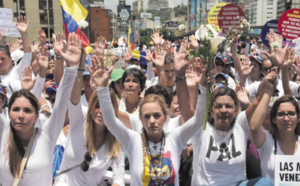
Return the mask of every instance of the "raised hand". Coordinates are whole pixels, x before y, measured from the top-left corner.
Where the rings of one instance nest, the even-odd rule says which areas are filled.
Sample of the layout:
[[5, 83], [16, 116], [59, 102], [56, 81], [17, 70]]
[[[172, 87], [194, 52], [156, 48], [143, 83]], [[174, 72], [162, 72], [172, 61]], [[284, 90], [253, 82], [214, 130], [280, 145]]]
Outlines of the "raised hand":
[[45, 70], [46, 71], [48, 67], [48, 63], [49, 61], [48, 57], [49, 55], [46, 51], [46, 50], [44, 46], [43, 47], [39, 47], [39, 55], [37, 59], [37, 63], [41, 69]]
[[75, 33], [70, 33], [68, 37], [68, 44], [67, 48], [65, 52], [60, 50], [57, 50], [60, 56], [61, 55], [63, 57], [66, 62], [68, 67], [70, 67], [78, 65], [80, 61], [81, 55], [81, 41], [77, 36]]
[[19, 16], [21, 17], [18, 17], [18, 23], [17, 21], [16, 26], [21, 35], [26, 34], [27, 34], [28, 27], [29, 23], [29, 19], [28, 21], [26, 21], [26, 17], [23, 18], [23, 16]]
[[164, 66], [165, 56], [166, 58], [166, 52], [163, 50], [161, 45], [157, 45], [154, 50], [155, 50], [155, 58], [154, 60], [153, 55], [151, 55], [151, 59], [156, 66], [160, 67]]
[[39, 28], [38, 33], [38, 38], [40, 42], [40, 46], [42, 46], [46, 44], [46, 42], [47, 38], [45, 33], [43, 29], [41, 28]]
[[286, 52], [285, 60], [283, 66], [289, 67], [293, 65], [294, 61], [296, 61], [295, 54], [295, 48], [292, 48], [287, 54]]
[[187, 57], [189, 55], [185, 50], [187, 46], [187, 40], [184, 41], [186, 42], [181, 43], [181, 46], [179, 52], [176, 52], [176, 50], [174, 50], [174, 69], [175, 73], [182, 76], [185, 75], [185, 72], [188, 66], [188, 62], [189, 64]]
[[113, 66], [110, 67], [108, 71], [106, 71], [104, 63], [104, 60], [102, 56], [98, 58], [97, 56], [93, 56], [93, 58], [91, 61], [91, 66], [87, 66], [88, 69], [90, 73], [91, 79], [91, 80], [97, 87], [102, 88], [107, 86], [109, 81], [110, 75], [113, 69]]
[[298, 55], [295, 59], [295, 64], [292, 65], [295, 67], [295, 72], [296, 70], [297, 74], [300, 74], [300, 58]]
[[194, 35], [190, 35], [192, 36], [189, 36], [189, 41], [190, 39], [191, 45], [195, 48], [193, 49], [198, 50], [199, 44], [195, 36]]
[[152, 51], [148, 49], [147, 51], [146, 49], [146, 56], [143, 57], [147, 60], [147, 62], [153, 61], [152, 60], [152, 56], [153, 56], [151, 52]]
[[[280, 47], [282, 46], [282, 40], [283, 40], [282, 36], [279, 35], [275, 33], [273, 29], [271, 29], [269, 34], [267, 36], [270, 47], [269, 49], [269, 53], [265, 51], [262, 51], [262, 54], [266, 55], [270, 60], [272, 63], [273, 64], [279, 67], [282, 67], [283, 63], [284, 63], [286, 54], [288, 51], [288, 42], [284, 48]], [[272, 47], [272, 43], [276, 43], [278, 44], [278, 48], [273, 46]]]
[[265, 78], [263, 82], [264, 83], [262, 83], [265, 88], [265, 92], [269, 92], [269, 93], [273, 94], [275, 88], [276, 88], [278, 81], [278, 75], [275, 69], [271, 69], [274, 70], [270, 72]]
[[238, 99], [241, 103], [243, 105], [249, 105], [250, 103], [249, 97], [248, 96], [246, 92], [245, 93], [245, 88], [240, 86], [241, 85], [236, 85], [236, 89], [235, 89]]
[[159, 30], [154, 30], [152, 35], [151, 33], [151, 38], [153, 41], [155, 45], [161, 44], [162, 38], [163, 40], [163, 35], [160, 36]]
[[104, 56], [105, 45], [106, 43], [104, 37], [100, 36], [101, 37], [98, 37], [96, 42], [94, 43], [95, 49], [95, 54], [99, 56], [97, 57]]
[[124, 57], [124, 62], [130, 63], [130, 61], [132, 57], [131, 52], [132, 51], [128, 48], [129, 49], [125, 52]]
[[25, 89], [30, 91], [33, 87], [35, 83], [36, 79], [33, 80], [32, 77], [32, 70], [31, 66], [28, 66], [23, 69], [25, 70], [22, 70], [21, 77], [21, 83], [22, 89]]
[[62, 52], [66, 50], [66, 45], [64, 41], [64, 34], [62, 33], [57, 33], [54, 40], [53, 46], [55, 50], [56, 53], [59, 53], [59, 51]]
[[0, 31], [0, 44], [3, 45], [4, 45], [5, 41], [4, 40], [4, 36], [3, 32]]

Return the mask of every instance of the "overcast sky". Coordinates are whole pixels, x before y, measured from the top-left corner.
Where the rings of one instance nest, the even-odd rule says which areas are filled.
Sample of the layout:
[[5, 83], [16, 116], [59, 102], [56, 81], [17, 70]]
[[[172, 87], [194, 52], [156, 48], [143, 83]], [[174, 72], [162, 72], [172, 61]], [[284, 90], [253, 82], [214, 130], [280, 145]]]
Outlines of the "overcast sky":
[[[117, 11], [117, 7], [119, 0], [104, 0], [105, 4], [105, 7], [108, 9], [110, 9], [116, 12]], [[185, 5], [187, 4], [187, 0], [169, 0], [169, 5], [170, 7], [174, 7], [182, 3], [182, 1]], [[137, 1], [135, 0], [126, 0], [126, 4], [132, 6], [132, 2]], [[145, 2], [145, 6], [146, 6], [145, 8], [147, 7], [148, 3], [149, 0], [142, 0]]]

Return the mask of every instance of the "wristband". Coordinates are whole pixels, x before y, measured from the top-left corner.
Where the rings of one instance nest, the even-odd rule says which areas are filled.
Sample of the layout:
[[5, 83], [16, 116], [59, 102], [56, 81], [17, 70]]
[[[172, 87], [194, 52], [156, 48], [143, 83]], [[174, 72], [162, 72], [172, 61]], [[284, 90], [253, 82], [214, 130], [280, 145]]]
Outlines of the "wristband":
[[175, 82], [186, 80], [186, 76], [184, 75], [182, 75], [176, 74], [175, 78]]

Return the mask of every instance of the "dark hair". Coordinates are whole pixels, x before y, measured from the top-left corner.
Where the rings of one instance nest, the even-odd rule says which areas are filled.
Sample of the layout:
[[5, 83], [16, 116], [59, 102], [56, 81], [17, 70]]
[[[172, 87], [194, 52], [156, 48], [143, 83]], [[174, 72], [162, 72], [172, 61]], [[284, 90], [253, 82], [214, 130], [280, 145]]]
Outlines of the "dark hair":
[[122, 84], [124, 88], [124, 83], [127, 76], [132, 74], [135, 77], [139, 79], [140, 87], [140, 88], [142, 92], [145, 86], [146, 77], [144, 73], [140, 70], [136, 68], [128, 68], [130, 69], [126, 69], [122, 77]]
[[167, 105], [169, 105], [171, 101], [170, 97], [166, 89], [163, 87], [159, 85], [154, 85], [156, 86], [151, 86], [151, 87], [147, 89], [144, 96], [146, 96], [150, 94], [154, 94], [163, 96], [165, 101]]
[[170, 101], [168, 105], [169, 108], [170, 106], [172, 101], [175, 96], [177, 96], [176, 90], [175, 90], [169, 94], [170, 96]]
[[[11, 124], [10, 129], [11, 129], [9, 135], [8, 144], [9, 164], [10, 170], [13, 177], [18, 177], [19, 172], [22, 159], [25, 154], [25, 152], [24, 148], [20, 139], [16, 133], [15, 129], [14, 129]], [[17, 91], [13, 93], [9, 101], [8, 106], [9, 112], [10, 112], [12, 105], [16, 100], [16, 99], [21, 97], [25, 97], [35, 109], [35, 113], [38, 114], [39, 110], [38, 100], [37, 99], [31, 92], [27, 90], [22, 89], [19, 91]]]
[[[273, 121], [276, 117], [278, 110], [278, 109], [282, 102], [283, 103], [289, 102], [290, 103], [294, 106], [297, 114], [298, 119], [300, 111], [298, 103], [293, 96], [289, 95], [284, 95], [276, 100], [273, 105], [270, 112], [270, 119], [271, 121], [270, 132], [272, 135], [274, 139], [278, 139], [279, 135], [279, 131], [277, 127], [276, 123], [273, 122]], [[299, 122], [295, 130], [295, 134], [299, 125]]]
[[0, 51], [2, 51], [10, 58], [11, 58], [11, 54], [9, 48], [8, 47], [4, 45], [0, 45]]
[[[234, 100], [234, 103], [235, 107], [238, 107], [238, 102], [239, 104], [237, 96], [234, 90], [228, 87], [220, 87], [222, 88], [218, 88], [213, 91], [210, 102], [210, 112], [212, 112], [213, 105], [217, 97], [222, 96], [226, 96], [226, 95], [230, 97]], [[213, 125], [214, 122], [214, 118], [210, 118], [210, 121], [209, 122]], [[233, 126], [235, 122], [235, 119], [233, 119], [232, 123], [231, 121], [231, 126]]]

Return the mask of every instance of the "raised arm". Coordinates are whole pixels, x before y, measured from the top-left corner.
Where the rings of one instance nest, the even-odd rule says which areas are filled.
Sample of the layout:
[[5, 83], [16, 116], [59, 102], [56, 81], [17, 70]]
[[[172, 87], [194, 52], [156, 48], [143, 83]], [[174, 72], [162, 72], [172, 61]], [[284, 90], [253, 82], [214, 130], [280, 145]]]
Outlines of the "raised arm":
[[61, 33], [57, 33], [56, 36], [54, 43], [55, 55], [55, 60], [54, 75], [54, 79], [58, 86], [60, 83], [60, 81], [63, 75], [64, 65], [64, 61], [60, 54], [61, 53], [64, 51], [65, 51], [65, 46], [66, 48], [63, 38], [64, 40], [64, 35]]
[[264, 143], [266, 138], [262, 125], [267, 112], [270, 99], [277, 84], [277, 77], [276, 72], [273, 71], [266, 76], [264, 81], [262, 82], [261, 86], [264, 86], [264, 92], [261, 99], [258, 104], [251, 118], [249, 123], [250, 127], [250, 134], [252, 141], [256, 148], [260, 148]]
[[164, 65], [166, 54], [162, 48], [161, 45], [157, 45], [154, 50], [155, 50], [155, 60], [151, 54], [151, 58], [153, 62], [156, 66], [158, 75], [158, 84], [165, 88], [167, 88], [167, 83], [165, 75], [164, 66]]
[[287, 53], [286, 54], [285, 61], [282, 68], [282, 83], [285, 95], [292, 95], [292, 92], [289, 85], [289, 79], [288, 68], [291, 68], [293, 64], [294, 60], [295, 61], [300, 58], [295, 58], [295, 50], [294, 48]]
[[31, 53], [31, 45], [30, 41], [28, 37], [27, 30], [28, 32], [29, 19], [27, 22], [26, 17], [21, 16], [19, 17], [18, 18], [18, 22], [16, 26], [18, 30], [19, 31], [21, 36], [22, 42], [24, 53]]
[[[179, 107], [182, 113], [183, 121], [187, 121], [189, 119], [194, 115], [194, 111], [191, 106], [190, 101], [188, 89], [186, 79], [186, 70], [188, 66], [189, 62], [187, 59], [188, 53], [183, 49], [178, 52], [174, 51], [174, 68], [176, 79], [176, 87], [179, 87], [176, 89], [176, 93], [178, 97]], [[181, 48], [183, 48], [186, 43], [182, 43]]]
[[56, 95], [56, 99], [51, 116], [43, 126], [43, 130], [47, 133], [51, 141], [55, 142], [63, 126], [66, 114], [65, 115], [68, 105], [68, 101], [74, 82], [81, 54], [81, 41], [77, 37], [76, 33], [70, 33], [68, 40], [68, 47], [66, 51], [59, 54], [63, 57], [67, 64], [60, 84]]
[[111, 66], [107, 72], [105, 68], [104, 62], [102, 57], [100, 57], [100, 59], [96, 56], [95, 55], [91, 61], [91, 66], [89, 67], [88, 68], [90, 72], [91, 79], [95, 84], [97, 88], [99, 101], [102, 114], [105, 124], [108, 129], [120, 142], [124, 147], [128, 148], [129, 144], [130, 134], [128, 133], [133, 132], [126, 128], [126, 127], [121, 121], [116, 118], [112, 104], [109, 92], [108, 83], [113, 67]]

